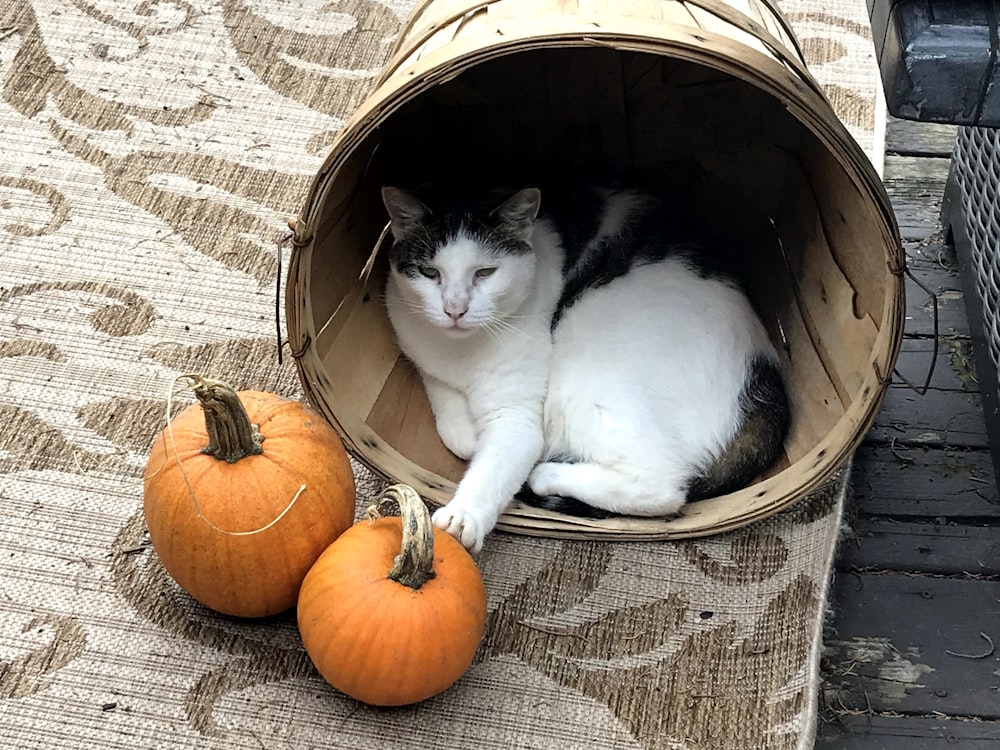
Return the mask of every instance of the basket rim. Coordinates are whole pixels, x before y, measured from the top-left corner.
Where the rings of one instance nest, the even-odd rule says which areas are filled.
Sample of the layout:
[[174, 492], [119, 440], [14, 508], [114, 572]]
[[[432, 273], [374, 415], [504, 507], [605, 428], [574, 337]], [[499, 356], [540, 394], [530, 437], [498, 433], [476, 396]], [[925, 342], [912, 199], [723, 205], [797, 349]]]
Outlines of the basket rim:
[[[677, 33], [671, 38], [649, 33], [650, 24], [639, 24], [631, 19], [621, 18], [601, 29], [565, 28], [562, 23], [539, 34], [537, 21], [522, 25], [522, 35], [507, 34], [460, 55], [445, 55], [451, 44], [445, 45], [408, 67], [402, 67], [375, 88], [338, 132], [309, 188], [298, 218], [304, 225], [306, 234], [311, 236], [316, 217], [310, 209], [325, 200], [325, 188], [349, 156], [401, 108], [425, 92], [491, 60], [542, 49], [572, 47], [608, 47], [617, 51], [655, 54], [703, 65], [734, 76], [779, 99], [789, 113], [824, 144], [855, 182], [860, 182], [878, 207], [891, 236], [896, 240], [896, 260], [901, 262], [903, 253], [893, 211], [879, 174], [838, 117], [813, 76], [797, 77], [774, 59], [714, 32], [662, 22], [655, 25], [658, 30], [669, 29]], [[739, 45], [743, 54], [754, 59], [738, 66], [724, 48]]]
[[[296, 367], [307, 397], [337, 430], [351, 455], [378, 475], [392, 481], [350, 434], [313, 386], [310, 370], [321, 364], [298, 314], [304, 303], [301, 273], [313, 251], [315, 232], [329, 188], [344, 165], [400, 108], [429, 90], [480, 65], [510, 55], [555, 47], [610, 47], [618, 51], [659, 55], [703, 65], [736, 77], [779, 99], [791, 116], [817, 138], [847, 176], [855, 189], [872, 204], [872, 224], [877, 224], [888, 269], [886, 300], [878, 339], [882, 347], [873, 354], [873, 371], [865, 379], [865, 397], [856, 399], [830, 430], [850, 433], [849, 439], [831, 447], [829, 433], [815, 448], [774, 477], [793, 470], [804, 475], [795, 495], [763, 507], [750, 507], [730, 514], [724, 522], [701, 525], [682, 514], [678, 520], [636, 519], [629, 531], [613, 530], [602, 524], [569, 517], [547, 518], [544, 511], [514, 509], [500, 517], [497, 528], [519, 533], [564, 538], [602, 538], [639, 540], [690, 538], [720, 533], [754, 523], [791, 506], [824, 484], [848, 461], [870, 427], [885, 395], [886, 382], [880, 373], [890, 372], [901, 347], [905, 320], [903, 279], [891, 270], [903, 267], [903, 247], [892, 209], [879, 174], [838, 117], [811, 75], [804, 81], [771, 57], [713, 32], [666, 23], [657, 24], [657, 31], [670, 27], [674, 37], [650, 35], [650, 23], [640, 25], [629, 19], [617, 19], [617, 23], [598, 30], [558, 27], [540, 30], [537, 23], [459, 54], [448, 54], [448, 43], [411, 65], [402, 67], [379, 84], [338, 133], [306, 196], [297, 222], [286, 291], [286, 321], [290, 345], [297, 351]], [[700, 509], [713, 502], [749, 498], [760, 483], [728, 495], [697, 503]], [[424, 497], [439, 505], [441, 493], [430, 483], [418, 489]], [[737, 45], [746, 57], [737, 61], [727, 52]]]
[[[805, 55], [790, 23], [774, 0], [757, 0], [758, 4], [764, 6], [781, 27], [792, 45], [791, 51], [756, 20], [723, 0], [673, 0], [679, 4], [696, 6], [742, 31], [752, 34], [765, 45], [784, 63], [792, 66], [800, 77], [812, 78], [805, 63]], [[436, 19], [423, 30], [419, 25], [419, 21], [426, 11], [435, 4], [438, 0], [420, 0], [401, 28], [382, 72], [376, 80], [376, 86], [380, 86], [398, 70], [412, 54], [443, 28], [491, 6], [505, 0], [466, 0], [465, 6], [449, 8], [444, 19]], [[600, 27], [594, 19], [600, 19], [601, 26], [607, 26], [607, 21], [621, 18], [615, 14], [595, 12], [592, 19], [587, 13], [573, 16], [555, 14], [555, 18], [576, 18], [578, 23]], [[645, 24], [675, 26], [680, 25], [661, 19], [646, 19]], [[416, 39], [411, 39], [410, 34], [418, 29], [423, 31]], [[687, 28], [702, 30], [700, 26], [691, 26]]]

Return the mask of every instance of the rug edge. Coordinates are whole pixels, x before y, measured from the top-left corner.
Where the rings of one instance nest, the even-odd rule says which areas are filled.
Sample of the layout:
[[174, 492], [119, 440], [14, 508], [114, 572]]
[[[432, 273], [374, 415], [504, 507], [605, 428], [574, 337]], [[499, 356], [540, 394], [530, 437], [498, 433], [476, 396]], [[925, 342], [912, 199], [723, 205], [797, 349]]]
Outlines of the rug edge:
[[805, 706], [802, 716], [803, 726], [794, 750], [814, 750], [818, 729], [820, 685], [823, 681], [821, 667], [821, 659], [825, 644], [824, 633], [827, 620], [826, 610], [829, 605], [829, 596], [833, 587], [835, 558], [842, 535], [845, 508], [853, 474], [853, 456], [845, 468], [843, 481], [838, 493], [832, 514], [834, 518], [827, 520], [835, 523], [836, 532], [831, 534], [829, 546], [826, 551], [824, 567], [827, 571], [817, 595], [820, 611], [815, 619], [810, 651], [804, 664], [811, 677], [805, 690]]

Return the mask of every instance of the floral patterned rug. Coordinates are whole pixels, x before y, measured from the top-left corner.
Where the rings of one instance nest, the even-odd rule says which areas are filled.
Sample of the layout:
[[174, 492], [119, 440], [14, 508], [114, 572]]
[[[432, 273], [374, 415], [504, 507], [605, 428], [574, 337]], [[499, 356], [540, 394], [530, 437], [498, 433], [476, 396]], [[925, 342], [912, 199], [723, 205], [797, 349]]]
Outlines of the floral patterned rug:
[[[323, 682], [308, 661], [290, 613], [254, 623], [218, 616], [197, 605], [167, 577], [146, 540], [141, 509], [142, 471], [152, 436], [163, 426], [167, 394], [179, 372], [205, 372], [233, 384], [300, 396], [294, 366], [276, 360], [275, 299], [279, 245], [335, 132], [366, 94], [413, 2], [409, 0], [0, 0], [0, 558], [0, 724], [6, 748], [574, 748], [738, 750], [807, 748], [813, 746], [821, 624], [846, 483], [844, 474], [789, 511], [734, 534], [683, 543], [618, 543], [547, 540], [497, 533], [480, 558], [490, 603], [486, 636], [472, 669], [451, 690], [412, 708], [379, 711], [348, 699]], [[851, 132], [880, 163], [882, 146], [877, 75], [864, 0], [782, 0], [815, 73]], [[356, 466], [362, 502], [377, 490], [373, 477]]]

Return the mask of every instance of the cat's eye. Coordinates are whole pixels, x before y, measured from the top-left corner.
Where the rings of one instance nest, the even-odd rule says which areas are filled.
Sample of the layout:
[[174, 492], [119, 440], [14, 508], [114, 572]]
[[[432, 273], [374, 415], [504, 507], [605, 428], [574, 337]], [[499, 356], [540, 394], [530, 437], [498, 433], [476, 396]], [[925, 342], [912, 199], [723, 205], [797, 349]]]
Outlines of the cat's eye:
[[440, 276], [440, 272], [435, 267], [422, 265], [418, 266], [418, 270], [421, 274], [427, 278], [432, 279], [436, 279]]
[[497, 267], [485, 267], [477, 270], [474, 274], [477, 279], [481, 279], [486, 278], [492, 275], [497, 271]]

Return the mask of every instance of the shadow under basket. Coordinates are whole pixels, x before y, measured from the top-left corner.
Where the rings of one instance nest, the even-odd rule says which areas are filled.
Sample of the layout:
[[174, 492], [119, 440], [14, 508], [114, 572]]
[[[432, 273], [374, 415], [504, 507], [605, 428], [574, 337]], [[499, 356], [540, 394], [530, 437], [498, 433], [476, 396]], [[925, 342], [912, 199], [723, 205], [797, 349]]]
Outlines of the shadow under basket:
[[296, 227], [286, 303], [289, 339], [307, 397], [337, 429], [352, 455], [389, 480], [408, 483], [433, 503], [447, 503], [466, 466], [441, 444], [419, 376], [398, 349], [382, 303], [388, 243], [381, 186], [489, 177], [497, 184], [525, 186], [553, 176], [626, 175], [653, 183], [681, 179], [680, 195], [696, 197], [706, 223], [730, 229], [744, 266], [743, 281], [781, 356], [794, 420], [783, 457], [773, 469], [744, 490], [688, 504], [676, 518], [581, 519], [516, 505], [500, 518], [499, 528], [535, 535], [648, 539], [696, 536], [730, 530], [775, 513], [819, 487], [849, 458], [874, 420], [898, 353], [903, 328], [903, 253], [891, 208], [879, 178], [808, 73], [787, 23], [769, 3], [714, 0], [598, 3], [543, 0], [435, 1], [418, 4], [370, 96], [343, 128], [315, 180]]

